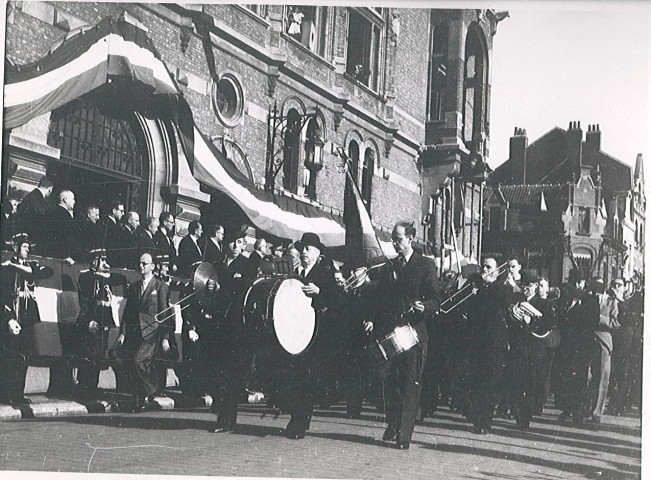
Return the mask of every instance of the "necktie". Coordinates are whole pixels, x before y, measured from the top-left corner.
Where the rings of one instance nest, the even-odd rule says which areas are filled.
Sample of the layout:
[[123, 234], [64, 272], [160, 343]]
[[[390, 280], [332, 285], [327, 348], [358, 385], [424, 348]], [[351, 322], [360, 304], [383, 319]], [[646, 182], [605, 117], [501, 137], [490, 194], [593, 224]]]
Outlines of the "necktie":
[[399, 259], [399, 271], [405, 270], [403, 269], [405, 268], [407, 261], [406, 263], [406, 259], [402, 256], [400, 256]]

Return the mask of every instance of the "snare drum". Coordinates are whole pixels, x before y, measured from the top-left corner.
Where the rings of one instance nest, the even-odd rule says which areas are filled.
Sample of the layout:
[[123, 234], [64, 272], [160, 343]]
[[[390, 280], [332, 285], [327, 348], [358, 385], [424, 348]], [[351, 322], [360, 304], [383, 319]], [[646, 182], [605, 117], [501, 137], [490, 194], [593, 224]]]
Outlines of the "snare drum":
[[411, 325], [396, 327], [393, 331], [381, 339], [375, 341], [365, 348], [367, 357], [371, 364], [375, 366], [380, 366], [386, 362], [410, 349], [418, 343], [418, 338], [417, 333]]
[[312, 300], [301, 291], [304, 284], [298, 277], [292, 276], [259, 277], [249, 286], [244, 297], [243, 323], [247, 329], [255, 330], [257, 340], [264, 343], [270, 342], [274, 345], [265, 345], [271, 347], [280, 347], [281, 351], [293, 356], [303, 353], [312, 342], [316, 331], [316, 315], [312, 305]]

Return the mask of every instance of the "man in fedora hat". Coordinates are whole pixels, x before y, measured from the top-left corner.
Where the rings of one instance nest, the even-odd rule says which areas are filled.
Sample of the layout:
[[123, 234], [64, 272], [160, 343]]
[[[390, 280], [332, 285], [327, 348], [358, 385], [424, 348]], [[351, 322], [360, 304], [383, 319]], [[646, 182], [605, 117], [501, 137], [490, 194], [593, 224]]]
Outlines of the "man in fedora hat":
[[308, 297], [312, 298], [312, 306], [316, 312], [319, 329], [319, 333], [303, 367], [304, 371], [297, 374], [305, 380], [288, 390], [290, 398], [288, 408], [291, 415], [291, 419], [286, 429], [286, 436], [291, 439], [303, 439], [309, 427], [313, 411], [315, 387], [314, 374], [322, 376], [327, 372], [334, 369], [333, 365], [323, 365], [330, 360], [326, 353], [333, 333], [329, 327], [331, 301], [337, 289], [332, 263], [322, 256], [325, 252], [326, 248], [317, 234], [308, 231], [302, 235], [301, 240], [295, 243], [295, 247], [300, 253], [300, 264], [295, 270], [296, 274], [300, 276], [305, 284], [302, 288], [303, 293]]
[[0, 309], [0, 364], [0, 403], [21, 404], [30, 403], [30, 400], [24, 397], [24, 391], [27, 368], [26, 358], [31, 352], [34, 325], [40, 320], [34, 289], [37, 279], [50, 277], [54, 273], [50, 267], [42, 267], [35, 261], [27, 260], [32, 246], [26, 233], [18, 233], [12, 239], [14, 256], [2, 264], [0, 270]]
[[79, 367], [78, 374], [78, 393], [83, 398], [91, 398], [96, 395], [99, 375], [108, 345], [108, 341], [111, 328], [116, 328], [119, 322], [118, 313], [118, 307], [111, 287], [128, 284], [125, 275], [110, 272], [110, 267], [106, 261], [106, 249], [94, 249], [88, 253], [90, 268], [81, 272], [78, 279], [78, 293], [80, 312], [77, 322], [79, 355], [89, 361], [86, 365]]

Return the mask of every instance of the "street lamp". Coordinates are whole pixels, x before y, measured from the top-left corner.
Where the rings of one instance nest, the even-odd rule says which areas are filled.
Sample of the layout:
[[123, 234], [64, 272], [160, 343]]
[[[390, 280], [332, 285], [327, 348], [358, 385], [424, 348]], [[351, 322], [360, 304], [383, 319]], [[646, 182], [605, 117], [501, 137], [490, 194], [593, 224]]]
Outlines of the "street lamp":
[[[298, 160], [301, 133], [308, 122], [313, 121], [308, 127], [305, 148], [306, 152], [304, 165], [309, 169], [313, 177], [323, 166], [322, 153], [324, 144], [317, 121], [319, 114], [318, 106], [312, 113], [300, 114], [294, 109], [290, 110], [287, 115], [282, 116], [278, 110], [276, 101], [268, 114], [268, 124], [267, 151], [265, 169], [265, 189], [273, 193], [276, 177], [287, 160]], [[281, 140], [277, 146], [277, 136]]]

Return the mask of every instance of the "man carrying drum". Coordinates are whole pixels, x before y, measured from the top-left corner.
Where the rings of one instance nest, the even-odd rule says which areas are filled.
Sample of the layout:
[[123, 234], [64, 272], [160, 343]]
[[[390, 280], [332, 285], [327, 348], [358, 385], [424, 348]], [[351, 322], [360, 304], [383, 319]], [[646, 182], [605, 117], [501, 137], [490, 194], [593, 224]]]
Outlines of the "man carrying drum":
[[413, 243], [416, 233], [415, 226], [410, 222], [402, 221], [395, 224], [392, 234], [392, 243], [399, 256], [379, 269], [373, 320], [364, 322], [365, 329], [372, 332], [374, 339], [380, 339], [400, 327], [407, 327], [414, 337], [415, 345], [398, 355], [388, 359], [388, 363], [383, 366], [380, 373], [385, 386], [386, 400], [385, 411], [388, 425], [383, 436], [383, 441], [396, 441], [397, 448], [403, 450], [409, 448], [419, 404], [421, 389], [421, 379], [426, 358], [428, 337], [425, 321], [435, 313], [439, 305], [436, 280], [436, 267], [434, 261], [421, 255], [413, 249]]

